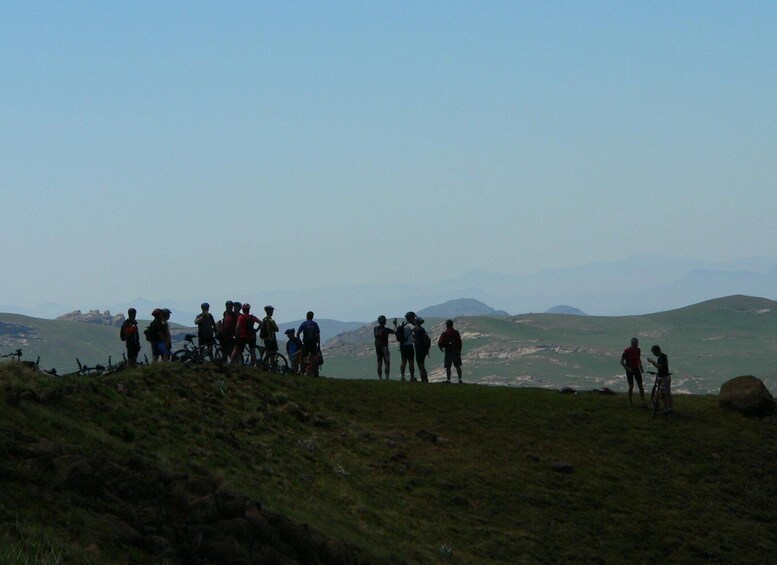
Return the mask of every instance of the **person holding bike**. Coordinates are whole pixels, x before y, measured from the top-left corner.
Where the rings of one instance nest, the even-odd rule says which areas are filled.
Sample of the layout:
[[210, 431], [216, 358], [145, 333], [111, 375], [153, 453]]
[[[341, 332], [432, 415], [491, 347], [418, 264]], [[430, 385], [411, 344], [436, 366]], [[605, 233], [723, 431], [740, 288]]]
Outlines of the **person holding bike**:
[[[669, 370], [667, 354], [662, 352], [658, 345], [654, 345], [650, 350], [656, 357], [656, 361], [648, 357], [648, 362], [657, 368], [657, 378], [659, 382], [658, 390], [654, 393], [663, 397], [664, 407], [664, 414], [672, 414], [671, 377]], [[658, 403], [657, 398], [652, 401]]]
[[634, 382], [636, 381], [643, 407], [646, 407], [642, 375], [644, 371], [641, 359], [641, 353], [637, 337], [631, 338], [631, 345], [623, 351], [620, 361], [620, 364], [624, 367], [628, 384], [628, 400], [630, 407], [633, 403], [633, 390]]
[[246, 346], [248, 346], [251, 366], [256, 365], [256, 333], [255, 324], [261, 323], [260, 319], [250, 313], [251, 304], [245, 303], [242, 306], [242, 314], [237, 318], [236, 333], [236, 344], [232, 354], [231, 362], [234, 364], [238, 362], [242, 353]]
[[201, 304], [201, 313], [195, 317], [194, 323], [198, 328], [198, 345], [207, 349], [209, 357], [213, 361], [213, 351], [215, 344], [217, 326], [214, 317], [209, 311], [209, 304], [205, 302]]
[[300, 367], [300, 359], [302, 352], [303, 345], [301, 339], [295, 335], [295, 330], [292, 327], [284, 332], [287, 337], [286, 350], [292, 372], [299, 373]]
[[301, 323], [297, 331], [298, 337], [301, 337], [303, 343], [301, 363], [304, 369], [304, 374], [308, 376], [319, 376], [319, 367], [321, 363], [320, 350], [320, 329], [318, 325], [314, 320], [314, 312], [308, 311], [306, 315], [306, 320]]

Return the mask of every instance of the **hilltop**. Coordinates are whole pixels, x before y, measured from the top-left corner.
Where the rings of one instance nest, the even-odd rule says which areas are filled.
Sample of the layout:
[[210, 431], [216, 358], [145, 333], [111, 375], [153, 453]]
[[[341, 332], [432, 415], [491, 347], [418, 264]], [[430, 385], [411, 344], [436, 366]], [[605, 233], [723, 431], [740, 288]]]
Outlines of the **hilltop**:
[[[625, 381], [619, 362], [620, 356], [632, 336], [639, 337], [644, 357], [648, 355], [650, 346], [657, 343], [668, 353], [677, 391], [697, 394], [716, 393], [723, 381], [742, 374], [755, 374], [773, 388], [777, 383], [777, 372], [772, 353], [777, 347], [777, 302], [761, 298], [737, 295], [708, 301], [675, 310], [639, 316], [608, 317], [534, 313], [500, 318], [480, 316], [457, 318], [456, 325], [464, 341], [463, 363], [466, 378], [470, 381], [492, 384], [559, 388], [565, 386], [585, 388], [608, 387], [624, 391]], [[338, 376], [350, 378], [373, 377], [374, 371], [371, 327], [367, 326], [330, 340], [324, 350], [328, 365]], [[434, 346], [426, 363], [432, 380], [444, 380], [441, 353]], [[434, 340], [443, 331], [443, 319], [427, 318], [425, 327]], [[393, 375], [399, 374], [394, 362]]]
[[0, 562], [15, 554], [36, 553], [35, 562], [100, 563], [257, 563], [272, 562], [371, 563], [660, 562], [769, 562], [777, 549], [772, 525], [777, 521], [777, 425], [721, 411], [714, 398], [688, 396], [676, 401], [676, 416], [651, 419], [647, 411], [626, 407], [623, 395], [563, 394], [548, 390], [271, 376], [253, 370], [156, 366], [94, 379], [51, 379], [9, 363], [0, 365], [0, 387], [5, 408], [0, 413], [0, 482]]
[[448, 318], [455, 318], [467, 316], [485, 316], [506, 317], [510, 315], [502, 310], [497, 310], [478, 300], [470, 298], [465, 298], [448, 301], [444, 303], [419, 310], [417, 314], [423, 317]]

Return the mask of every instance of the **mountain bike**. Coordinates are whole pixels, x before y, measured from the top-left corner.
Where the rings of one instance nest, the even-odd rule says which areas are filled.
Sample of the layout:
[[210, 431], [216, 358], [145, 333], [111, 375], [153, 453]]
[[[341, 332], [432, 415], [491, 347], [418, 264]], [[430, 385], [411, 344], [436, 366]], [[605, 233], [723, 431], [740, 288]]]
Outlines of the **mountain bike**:
[[213, 354], [212, 358], [206, 345], [199, 346], [194, 344], [194, 338], [198, 336], [191, 334], [186, 334], [184, 338], [184, 344], [182, 348], [174, 352], [171, 357], [172, 361], [180, 362], [184, 364], [203, 364], [209, 360], [214, 361], [222, 358], [222, 353], [217, 340], [213, 346]]
[[[659, 402], [663, 396], [661, 389], [663, 378], [655, 371], [647, 371], [648, 375], [649, 374], [655, 375], [654, 383], [651, 394], [651, 402], [652, 416], [654, 419], [658, 410]], [[670, 377], [673, 373], [669, 373]]]
[[106, 366], [100, 364], [90, 367], [84, 364], [82, 364], [78, 358], [76, 358], [77, 364], [79, 368], [77, 372], [71, 374], [82, 376], [99, 376], [103, 374], [106, 370]]
[[19, 360], [20, 362], [22, 355], [22, 349], [18, 349], [14, 352], [9, 354], [7, 354], [0, 356], [0, 358], [11, 358], [16, 357], [18, 362]]
[[262, 345], [256, 345], [257, 366], [265, 371], [283, 374], [288, 373], [288, 362], [285, 356], [276, 351], [276, 352], [271, 353], [268, 359], [264, 359], [266, 348]]

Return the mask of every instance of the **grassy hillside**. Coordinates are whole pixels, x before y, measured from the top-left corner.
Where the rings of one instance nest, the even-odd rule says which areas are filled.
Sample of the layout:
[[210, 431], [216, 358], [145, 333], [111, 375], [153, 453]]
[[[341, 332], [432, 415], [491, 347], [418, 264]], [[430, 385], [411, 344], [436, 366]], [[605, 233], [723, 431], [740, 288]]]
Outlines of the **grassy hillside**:
[[[766, 299], [736, 296], [707, 302], [677, 310], [641, 316], [617, 317], [574, 316], [550, 314], [527, 314], [505, 318], [476, 317], [458, 319], [456, 324], [464, 340], [464, 368], [466, 380], [493, 384], [593, 388], [604, 386], [625, 391], [625, 382], [619, 362], [620, 356], [633, 335], [639, 338], [644, 357], [648, 356], [650, 347], [658, 343], [668, 355], [676, 391], [697, 394], [716, 393], [723, 382], [741, 374], [754, 374], [773, 387], [777, 386], [777, 368], [773, 361], [777, 352], [777, 303]], [[371, 328], [366, 327], [328, 342], [325, 351], [327, 372], [350, 378], [376, 378]], [[427, 362], [433, 380], [442, 379], [442, 355], [434, 348]], [[432, 338], [436, 338], [444, 328], [441, 319], [428, 319], [425, 325]], [[392, 346], [393, 374], [398, 375], [399, 347]]]
[[66, 563], [192, 563], [205, 560], [234, 563], [298, 561], [385, 563], [662, 562], [770, 562], [777, 549], [773, 526], [777, 519], [777, 425], [721, 411], [712, 397], [688, 396], [676, 399], [676, 415], [652, 419], [645, 409], [627, 408], [624, 395], [564, 394], [540, 389], [366, 381], [267, 375], [254, 370], [160, 366], [122, 372], [96, 380], [45, 378], [10, 362], [0, 366], [3, 408], [0, 412], [0, 533], [0, 551], [45, 552]]

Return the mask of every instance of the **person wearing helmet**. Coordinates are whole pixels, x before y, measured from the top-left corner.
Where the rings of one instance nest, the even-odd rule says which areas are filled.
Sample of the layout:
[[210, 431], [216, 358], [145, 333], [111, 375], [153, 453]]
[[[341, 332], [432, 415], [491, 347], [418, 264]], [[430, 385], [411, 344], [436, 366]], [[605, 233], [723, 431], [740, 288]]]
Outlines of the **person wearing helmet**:
[[155, 363], [161, 361], [166, 362], [170, 360], [170, 348], [168, 340], [169, 332], [166, 320], [169, 316], [161, 308], [155, 308], [152, 312], [153, 319], [147, 331], [147, 340], [151, 343], [152, 351], [152, 358]]
[[383, 368], [385, 365], [385, 376], [388, 381], [390, 377], [390, 362], [389, 335], [395, 334], [395, 330], [386, 327], [387, 318], [383, 315], [378, 316], [378, 325], [373, 328], [375, 348], [377, 357], [377, 374], [380, 381], [384, 373]]
[[216, 322], [213, 316], [209, 311], [209, 304], [205, 302], [201, 304], [201, 313], [195, 317], [194, 323], [198, 328], [198, 340], [199, 346], [207, 348], [209, 358], [213, 361], [213, 351], [216, 340], [216, 333], [217, 327]]
[[278, 352], [278, 347], [276, 334], [279, 330], [277, 323], [273, 320], [272, 316], [274, 312], [274, 307], [268, 304], [264, 309], [266, 314], [261, 323], [260, 336], [264, 344], [264, 351], [262, 361], [264, 363], [268, 363], [272, 355]]
[[218, 334], [221, 345], [221, 350], [224, 357], [225, 361], [230, 358], [235, 346], [235, 332], [239, 311], [233, 308], [235, 303], [231, 300], [227, 300], [225, 304], [225, 310], [221, 319], [218, 323]]
[[238, 363], [244, 349], [248, 346], [251, 367], [256, 364], [256, 333], [255, 324], [262, 323], [260, 319], [250, 313], [251, 304], [246, 303], [241, 306], [242, 313], [237, 317], [236, 332], [236, 343], [232, 355], [231, 361], [233, 364]]
[[137, 311], [133, 308], [129, 308], [128, 313], [128, 317], [122, 324], [120, 331], [120, 339], [125, 342], [127, 353], [127, 367], [132, 368], [137, 367], [137, 358], [141, 348], [137, 321], [136, 316]]
[[295, 373], [299, 373], [301, 352], [303, 345], [301, 339], [295, 335], [295, 330], [292, 327], [284, 332], [287, 337], [286, 350], [291, 367], [291, 371]]
[[400, 366], [401, 380], [405, 382], [405, 370], [409, 366], [410, 381], [416, 381], [414, 364], [415, 350], [413, 343], [413, 332], [416, 316], [414, 312], [410, 311], [405, 314], [405, 320], [398, 327], [396, 318], [394, 319], [395, 331], [395, 335], [400, 346], [401, 364]]

